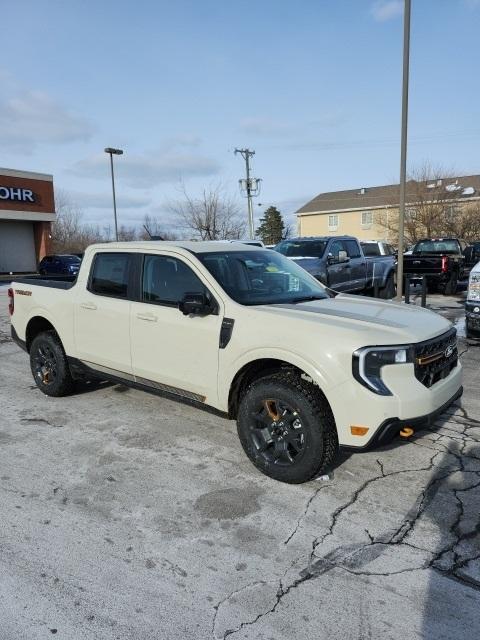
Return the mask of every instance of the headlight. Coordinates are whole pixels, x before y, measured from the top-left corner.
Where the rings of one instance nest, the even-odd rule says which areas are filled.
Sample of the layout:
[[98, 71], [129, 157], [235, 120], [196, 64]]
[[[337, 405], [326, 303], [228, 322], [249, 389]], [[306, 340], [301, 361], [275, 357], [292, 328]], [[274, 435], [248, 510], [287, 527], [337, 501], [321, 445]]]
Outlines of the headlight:
[[414, 359], [413, 348], [410, 344], [401, 346], [387, 347], [367, 347], [357, 350], [353, 355], [352, 370], [354, 378], [363, 385], [379, 395], [393, 395], [386, 386], [381, 378], [381, 370], [383, 366], [388, 365], [412, 363]]
[[472, 273], [470, 276], [467, 296], [467, 300], [480, 301], [480, 273]]

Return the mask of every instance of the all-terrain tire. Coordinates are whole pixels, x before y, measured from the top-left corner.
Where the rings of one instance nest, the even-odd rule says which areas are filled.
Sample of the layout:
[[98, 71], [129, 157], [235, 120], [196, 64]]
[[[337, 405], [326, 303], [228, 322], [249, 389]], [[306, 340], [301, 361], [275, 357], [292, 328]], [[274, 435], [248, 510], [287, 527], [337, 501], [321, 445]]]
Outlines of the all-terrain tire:
[[45, 331], [36, 336], [32, 342], [30, 349], [30, 364], [33, 377], [38, 388], [45, 394], [49, 396], [58, 397], [69, 395], [73, 391], [74, 385], [65, 352], [58, 336], [54, 331]]
[[395, 296], [396, 290], [393, 272], [388, 277], [385, 286], [379, 290], [379, 298], [384, 299], [391, 299]]
[[[295, 484], [307, 482], [325, 470], [332, 463], [338, 451], [338, 438], [334, 419], [329, 404], [318, 387], [302, 378], [296, 372], [280, 372], [253, 382], [246, 390], [241, 399], [237, 419], [237, 429], [240, 441], [246, 454], [254, 465], [264, 474], [279, 481]], [[279, 443], [278, 439], [269, 444], [270, 431], [275, 428], [284, 430], [284, 441]], [[275, 407], [280, 420], [270, 421], [271, 415], [263, 409], [269, 401]], [[286, 448], [281, 459], [275, 459], [276, 447], [280, 444]], [[293, 448], [292, 442], [301, 450], [297, 451]], [[286, 413], [280, 415], [284, 408]], [[289, 420], [292, 426], [288, 427]]]
[[445, 284], [444, 291], [444, 295], [455, 295], [457, 291], [458, 285], [458, 277], [456, 273], [452, 273], [451, 277], [447, 283]]

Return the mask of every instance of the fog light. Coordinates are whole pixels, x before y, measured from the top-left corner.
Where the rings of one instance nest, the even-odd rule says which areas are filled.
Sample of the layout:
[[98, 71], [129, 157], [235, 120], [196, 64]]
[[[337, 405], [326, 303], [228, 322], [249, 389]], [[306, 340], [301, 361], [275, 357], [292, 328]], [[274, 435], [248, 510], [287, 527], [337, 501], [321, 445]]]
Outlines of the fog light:
[[365, 436], [369, 429], [368, 427], [358, 426], [352, 425], [351, 427], [350, 425], [351, 435], [358, 436]]
[[400, 429], [399, 435], [404, 438], [408, 438], [412, 436], [414, 433], [414, 429], [410, 427], [404, 427], [401, 431]]
[[479, 313], [480, 311], [480, 307], [476, 306], [476, 308], [475, 306], [473, 310], [475, 313]]

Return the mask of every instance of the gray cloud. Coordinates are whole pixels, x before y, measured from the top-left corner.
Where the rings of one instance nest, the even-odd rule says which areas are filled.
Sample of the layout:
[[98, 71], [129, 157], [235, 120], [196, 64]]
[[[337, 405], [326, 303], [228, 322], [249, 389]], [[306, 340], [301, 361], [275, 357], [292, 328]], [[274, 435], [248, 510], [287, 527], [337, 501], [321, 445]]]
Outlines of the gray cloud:
[[[68, 190], [68, 194], [80, 209], [112, 209], [112, 193], [88, 193]], [[147, 197], [137, 196], [132, 196], [117, 192], [116, 203], [118, 209], [136, 209], [145, 207], [151, 205], [151, 199]]]
[[[184, 178], [199, 176], [210, 176], [218, 173], [220, 168], [217, 162], [210, 158], [197, 154], [168, 150], [162, 150], [140, 155], [129, 155], [127, 150], [124, 156], [115, 159], [115, 175], [121, 179], [125, 185], [135, 188], [148, 188], [164, 183], [172, 183]], [[93, 156], [84, 160], [79, 161], [72, 166], [71, 173], [80, 177], [105, 179], [109, 171], [108, 159], [105, 154]]]
[[373, 4], [371, 8], [371, 13], [374, 19], [378, 22], [385, 22], [397, 18], [403, 14], [404, 3], [403, 0], [379, 0]]
[[0, 100], [0, 138], [2, 142], [2, 146], [18, 152], [29, 153], [39, 144], [62, 144], [82, 140], [88, 140], [94, 134], [94, 127], [88, 120], [72, 113], [45, 93], [36, 91], [27, 91], [5, 100]]

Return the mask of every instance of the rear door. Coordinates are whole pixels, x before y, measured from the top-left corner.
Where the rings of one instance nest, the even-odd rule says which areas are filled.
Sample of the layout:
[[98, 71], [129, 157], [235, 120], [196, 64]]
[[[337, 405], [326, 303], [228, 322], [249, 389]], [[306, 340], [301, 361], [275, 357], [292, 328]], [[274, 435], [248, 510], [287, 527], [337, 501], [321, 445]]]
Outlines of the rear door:
[[178, 308], [186, 293], [202, 293], [214, 301], [213, 297], [195, 266], [176, 254], [146, 254], [143, 259], [143, 265], [139, 300], [131, 304], [131, 337], [133, 370], [137, 382], [200, 401], [217, 394], [219, 342], [222, 319], [221, 307], [217, 304], [219, 311], [215, 314], [200, 316], [185, 316]]
[[135, 254], [119, 252], [104, 252], [95, 254], [86, 288], [80, 290], [74, 305], [75, 338], [77, 358], [98, 370], [103, 370], [112, 375], [118, 374], [122, 377], [132, 378], [132, 366], [130, 352], [130, 318], [131, 298], [135, 282]]

